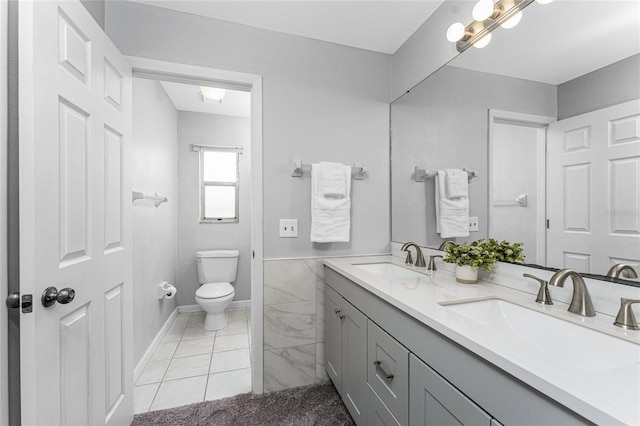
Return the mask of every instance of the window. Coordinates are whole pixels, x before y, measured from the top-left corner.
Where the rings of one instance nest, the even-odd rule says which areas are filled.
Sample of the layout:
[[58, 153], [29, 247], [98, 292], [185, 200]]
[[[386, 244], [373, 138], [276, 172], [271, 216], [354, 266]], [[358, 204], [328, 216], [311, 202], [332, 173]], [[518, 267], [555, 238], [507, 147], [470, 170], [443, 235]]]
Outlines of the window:
[[242, 151], [237, 148], [224, 148], [198, 147], [200, 152], [200, 223], [234, 223], [239, 221], [238, 208], [239, 182], [239, 155]]

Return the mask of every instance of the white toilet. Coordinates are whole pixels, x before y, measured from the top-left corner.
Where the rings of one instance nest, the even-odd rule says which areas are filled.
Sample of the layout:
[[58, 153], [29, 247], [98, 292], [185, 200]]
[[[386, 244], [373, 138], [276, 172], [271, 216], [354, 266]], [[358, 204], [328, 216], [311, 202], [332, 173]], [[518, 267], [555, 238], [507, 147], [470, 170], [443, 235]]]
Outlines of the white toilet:
[[196, 252], [198, 279], [201, 285], [195, 294], [196, 303], [207, 313], [204, 323], [204, 330], [212, 331], [224, 328], [227, 324], [227, 316], [225, 311], [235, 296], [234, 287], [230, 284], [236, 280], [239, 250], [205, 250]]

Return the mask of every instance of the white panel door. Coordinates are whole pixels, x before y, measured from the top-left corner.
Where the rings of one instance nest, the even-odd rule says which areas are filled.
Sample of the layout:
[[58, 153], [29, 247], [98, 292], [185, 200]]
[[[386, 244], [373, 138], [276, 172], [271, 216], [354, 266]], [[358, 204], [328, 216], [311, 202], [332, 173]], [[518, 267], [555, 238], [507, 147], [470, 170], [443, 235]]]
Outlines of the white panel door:
[[[131, 109], [131, 69], [79, 1], [19, 1], [20, 119], [20, 223], [21, 295], [33, 294], [33, 313], [21, 313], [21, 389], [22, 423], [32, 425], [83, 425], [130, 424], [133, 414], [131, 264], [131, 194], [128, 159]], [[41, 296], [47, 287], [74, 289], [76, 298], [63, 304], [61, 299], [48, 308], [42, 305]]]
[[605, 274], [612, 264], [622, 261], [626, 263], [636, 264], [640, 263], [640, 100], [635, 100], [556, 122], [549, 126], [548, 179], [548, 216], [549, 221], [548, 238], [547, 265], [560, 268], [570, 268], [582, 272]]

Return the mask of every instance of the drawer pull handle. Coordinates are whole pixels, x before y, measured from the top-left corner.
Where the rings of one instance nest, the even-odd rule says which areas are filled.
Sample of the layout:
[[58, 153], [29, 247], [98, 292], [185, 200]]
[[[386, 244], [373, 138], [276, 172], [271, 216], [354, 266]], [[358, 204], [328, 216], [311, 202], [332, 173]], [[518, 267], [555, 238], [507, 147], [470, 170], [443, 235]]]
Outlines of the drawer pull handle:
[[385, 378], [389, 380], [393, 379], [394, 377], [394, 375], [386, 372], [381, 365], [381, 362], [379, 361], [374, 361], [373, 363], [376, 368], [377, 371]]

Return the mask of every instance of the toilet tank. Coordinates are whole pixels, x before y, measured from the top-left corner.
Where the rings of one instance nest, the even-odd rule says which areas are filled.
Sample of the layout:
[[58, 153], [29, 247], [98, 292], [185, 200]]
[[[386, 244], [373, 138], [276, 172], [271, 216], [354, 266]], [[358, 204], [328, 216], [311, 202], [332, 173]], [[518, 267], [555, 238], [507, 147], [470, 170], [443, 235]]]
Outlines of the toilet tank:
[[237, 276], [237, 270], [239, 250], [204, 250], [196, 252], [196, 260], [198, 275], [198, 279], [200, 284], [210, 283], [227, 282], [231, 283], [235, 281]]

